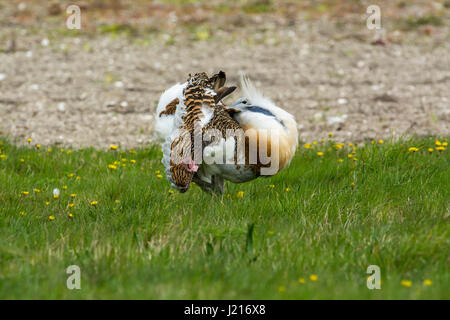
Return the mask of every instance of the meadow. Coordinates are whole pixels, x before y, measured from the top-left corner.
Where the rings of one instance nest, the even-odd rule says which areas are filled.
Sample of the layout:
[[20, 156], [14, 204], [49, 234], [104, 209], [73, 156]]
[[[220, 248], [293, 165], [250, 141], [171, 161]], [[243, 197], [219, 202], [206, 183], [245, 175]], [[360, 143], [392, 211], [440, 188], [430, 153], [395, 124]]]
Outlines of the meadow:
[[[331, 137], [322, 141], [302, 143], [289, 168], [275, 176], [240, 185], [227, 183], [224, 196], [205, 194], [195, 184], [185, 195], [171, 190], [164, 175], [159, 147], [153, 146], [128, 151], [118, 146], [100, 150], [92, 148], [74, 150], [53, 146], [41, 146], [34, 140], [17, 147], [3, 138], [0, 142], [0, 299], [21, 299], [274, 299], [450, 299], [449, 259], [450, 175], [450, 155], [445, 138], [421, 138], [396, 141], [369, 141], [364, 144], [340, 144]], [[81, 290], [69, 290], [66, 286], [66, 267], [77, 264], [81, 271]], [[366, 285], [368, 265], [379, 265], [381, 272], [381, 290], [369, 290]]]

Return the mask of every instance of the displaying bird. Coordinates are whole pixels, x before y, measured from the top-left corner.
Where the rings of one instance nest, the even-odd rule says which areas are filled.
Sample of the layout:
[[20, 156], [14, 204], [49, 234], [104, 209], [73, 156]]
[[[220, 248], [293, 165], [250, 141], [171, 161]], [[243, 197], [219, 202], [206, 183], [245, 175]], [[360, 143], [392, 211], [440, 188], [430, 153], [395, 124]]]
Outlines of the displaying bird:
[[196, 129], [200, 144], [198, 150], [198, 154], [202, 155], [204, 147], [215, 143], [215, 139], [208, 141], [202, 141], [203, 133], [211, 129], [220, 130], [222, 136], [226, 129], [236, 130], [240, 128], [220, 104], [221, 99], [233, 91], [236, 87], [225, 87], [226, 76], [224, 72], [220, 72], [210, 78], [204, 73], [198, 73], [190, 77], [186, 83], [180, 86], [176, 85], [172, 90], [176, 97], [169, 95], [172, 99], [163, 109], [163, 103], [158, 106], [157, 117], [166, 123], [157, 125], [158, 129], [165, 126], [167, 136], [163, 145], [163, 163], [166, 168], [166, 173], [173, 186], [183, 192], [187, 190], [199, 167], [195, 162], [195, 138]]
[[[226, 77], [222, 71], [210, 78], [204, 73], [194, 75], [185, 84], [177, 84], [164, 92], [158, 103], [155, 128], [155, 138], [159, 141], [163, 140], [163, 163], [166, 168], [166, 173], [173, 186], [183, 192], [189, 188], [190, 182], [195, 181], [204, 191], [223, 193], [225, 180], [237, 183], [250, 181], [260, 176], [270, 176], [277, 173], [288, 165], [295, 153], [298, 142], [297, 126], [293, 116], [275, 105], [271, 100], [263, 96], [248, 79], [242, 76], [241, 81], [244, 97], [237, 100], [229, 108], [220, 101], [233, 91], [236, 87], [224, 87]], [[195, 161], [195, 142], [193, 138], [197, 133], [203, 140], [199, 145], [200, 161]], [[214, 129], [217, 134], [211, 139], [204, 139], [202, 135]], [[229, 135], [229, 131], [239, 134]]]

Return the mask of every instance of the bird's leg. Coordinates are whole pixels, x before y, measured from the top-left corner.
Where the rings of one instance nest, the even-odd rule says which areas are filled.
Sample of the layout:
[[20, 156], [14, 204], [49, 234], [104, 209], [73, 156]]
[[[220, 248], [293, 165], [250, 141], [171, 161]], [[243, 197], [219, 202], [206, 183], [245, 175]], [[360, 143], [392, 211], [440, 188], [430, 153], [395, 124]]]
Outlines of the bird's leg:
[[212, 179], [213, 179], [213, 183], [214, 189], [217, 193], [222, 194], [223, 194], [225, 185], [225, 180], [220, 176], [213, 176]]
[[212, 176], [211, 179], [211, 183], [206, 182], [202, 180], [196, 175], [194, 175], [193, 180], [201, 189], [207, 192], [214, 194], [223, 194], [225, 184], [225, 180], [221, 177], [217, 176]]

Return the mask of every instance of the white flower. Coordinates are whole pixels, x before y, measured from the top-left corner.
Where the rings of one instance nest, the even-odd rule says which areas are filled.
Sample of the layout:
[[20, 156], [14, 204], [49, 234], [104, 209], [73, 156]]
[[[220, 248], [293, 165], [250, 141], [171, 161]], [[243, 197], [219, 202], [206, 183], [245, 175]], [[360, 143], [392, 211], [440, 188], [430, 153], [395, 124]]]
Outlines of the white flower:
[[338, 104], [345, 104], [349, 101], [345, 98], [339, 98], [338, 100]]
[[53, 195], [55, 196], [59, 196], [60, 194], [60, 190], [58, 188], [54, 188], [56, 189], [53, 189]]
[[345, 114], [341, 116], [335, 116], [328, 118], [328, 125], [331, 125], [339, 123], [344, 123], [348, 116]]

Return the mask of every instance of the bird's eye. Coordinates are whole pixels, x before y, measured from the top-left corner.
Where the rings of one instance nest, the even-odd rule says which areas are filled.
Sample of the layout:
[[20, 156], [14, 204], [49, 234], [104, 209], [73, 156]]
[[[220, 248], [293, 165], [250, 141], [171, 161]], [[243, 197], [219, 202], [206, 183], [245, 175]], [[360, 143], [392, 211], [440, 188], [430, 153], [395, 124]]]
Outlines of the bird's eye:
[[242, 102], [243, 104], [247, 104], [249, 102], [247, 100], [243, 100]]

